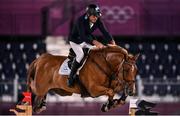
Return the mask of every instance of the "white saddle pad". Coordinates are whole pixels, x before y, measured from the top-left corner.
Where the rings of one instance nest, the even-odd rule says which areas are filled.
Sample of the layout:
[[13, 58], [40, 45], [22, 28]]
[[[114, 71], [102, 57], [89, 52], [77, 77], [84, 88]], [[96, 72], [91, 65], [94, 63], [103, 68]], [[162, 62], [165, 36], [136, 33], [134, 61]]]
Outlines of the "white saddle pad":
[[[65, 60], [64, 61], [60, 67], [59, 72], [60, 75], [69, 75], [71, 71], [72, 70], [68, 67], [68, 63], [69, 59], [68, 58]], [[79, 74], [80, 69], [81, 70], [84, 65], [86, 61], [87, 60], [85, 60], [81, 67], [78, 69], [77, 74], [78, 76]]]
[[[65, 60], [64, 61], [60, 67], [59, 72], [60, 75], [69, 75], [71, 71], [72, 70], [68, 67], [68, 63], [69, 59], [68, 58]], [[79, 76], [79, 72], [82, 68], [86, 62], [87, 58], [87, 56], [85, 60], [78, 70], [77, 73]], [[93, 45], [92, 49], [94, 47]], [[88, 53], [90, 51], [89, 49]]]
[[68, 63], [69, 59], [67, 58], [62, 64], [60, 67], [59, 72], [59, 74], [64, 75], [69, 75], [71, 70], [68, 66]]

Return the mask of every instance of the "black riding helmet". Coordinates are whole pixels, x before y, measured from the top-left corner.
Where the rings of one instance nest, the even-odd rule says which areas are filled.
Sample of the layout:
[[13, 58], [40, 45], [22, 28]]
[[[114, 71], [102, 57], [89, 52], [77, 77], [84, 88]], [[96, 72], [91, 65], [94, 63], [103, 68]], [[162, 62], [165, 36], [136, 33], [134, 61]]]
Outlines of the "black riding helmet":
[[101, 16], [101, 12], [99, 7], [98, 6], [94, 4], [91, 4], [87, 6], [86, 10], [86, 14], [89, 16], [93, 15], [99, 17]]

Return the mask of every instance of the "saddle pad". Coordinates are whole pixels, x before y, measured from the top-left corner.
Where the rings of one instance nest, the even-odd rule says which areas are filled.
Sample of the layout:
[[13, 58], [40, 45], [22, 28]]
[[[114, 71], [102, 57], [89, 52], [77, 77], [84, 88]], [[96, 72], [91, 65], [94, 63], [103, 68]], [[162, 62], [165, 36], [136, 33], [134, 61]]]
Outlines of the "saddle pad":
[[69, 59], [67, 58], [62, 64], [60, 67], [59, 72], [60, 75], [69, 75], [71, 70], [68, 66], [68, 63]]
[[[68, 58], [65, 60], [64, 61], [60, 67], [59, 72], [60, 75], [69, 75], [71, 71], [72, 70], [68, 67], [68, 63], [69, 59]], [[81, 65], [77, 72], [77, 75], [79, 75], [79, 71], [81, 70], [84, 65], [86, 61], [86, 58], [84, 62], [82, 65], [82, 67]]]

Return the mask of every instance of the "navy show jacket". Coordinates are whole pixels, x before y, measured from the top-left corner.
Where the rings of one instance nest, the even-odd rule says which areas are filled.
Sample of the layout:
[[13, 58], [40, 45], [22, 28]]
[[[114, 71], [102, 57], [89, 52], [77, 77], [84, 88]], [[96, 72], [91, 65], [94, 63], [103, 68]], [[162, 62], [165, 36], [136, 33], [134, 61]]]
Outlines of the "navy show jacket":
[[99, 29], [104, 36], [106, 40], [108, 43], [113, 40], [112, 36], [109, 33], [105, 27], [103, 23], [99, 17], [97, 20], [95, 24], [94, 22], [94, 26], [93, 24], [92, 28], [90, 28], [89, 20], [85, 14], [83, 15], [78, 18], [73, 26], [72, 30], [69, 37], [69, 41], [71, 41], [75, 43], [79, 44], [83, 42], [84, 42], [88, 43], [92, 45], [92, 41], [96, 39], [92, 34], [97, 28]]

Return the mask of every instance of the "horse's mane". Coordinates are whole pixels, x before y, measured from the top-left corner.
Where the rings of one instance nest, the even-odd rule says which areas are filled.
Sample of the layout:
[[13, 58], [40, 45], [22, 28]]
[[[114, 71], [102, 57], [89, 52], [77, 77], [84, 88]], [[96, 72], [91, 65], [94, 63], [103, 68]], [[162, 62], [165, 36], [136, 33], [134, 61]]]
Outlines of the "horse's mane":
[[103, 52], [103, 51], [107, 53], [112, 53], [116, 52], [121, 53], [125, 55], [128, 55], [128, 51], [125, 49], [119, 46], [106, 46], [105, 48], [101, 49], [96, 49], [96, 48], [91, 50], [91, 51], [96, 53], [99, 52]]

